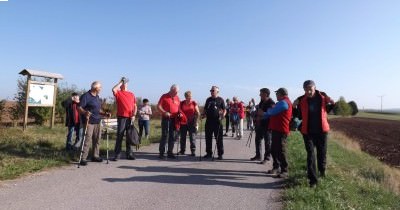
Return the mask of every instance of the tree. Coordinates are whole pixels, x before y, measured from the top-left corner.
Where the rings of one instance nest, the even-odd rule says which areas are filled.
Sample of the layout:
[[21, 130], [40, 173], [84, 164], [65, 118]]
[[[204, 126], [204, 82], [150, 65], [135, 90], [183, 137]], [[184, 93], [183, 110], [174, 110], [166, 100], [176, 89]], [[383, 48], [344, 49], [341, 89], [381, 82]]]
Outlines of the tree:
[[354, 116], [358, 113], [359, 110], [358, 109], [357, 104], [353, 101], [351, 101], [348, 103], [351, 108], [352, 108], [352, 112], [351, 115]]
[[5, 101], [4, 99], [0, 101], [0, 121], [1, 123], [2, 119], [5, 109], [6, 99]]
[[337, 103], [336, 101], [336, 103], [334, 109], [334, 114], [337, 115], [346, 116], [350, 116], [352, 113], [352, 107], [346, 102], [344, 97], [342, 95]]

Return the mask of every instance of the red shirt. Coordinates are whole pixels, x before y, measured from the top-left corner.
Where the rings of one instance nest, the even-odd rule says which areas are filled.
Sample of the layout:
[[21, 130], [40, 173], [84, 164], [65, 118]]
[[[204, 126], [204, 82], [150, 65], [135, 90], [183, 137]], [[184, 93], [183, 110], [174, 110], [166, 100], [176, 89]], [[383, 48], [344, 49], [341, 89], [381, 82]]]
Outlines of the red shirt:
[[180, 101], [178, 96], [171, 97], [168, 93], [164, 94], [163, 94], [159, 100], [158, 104], [162, 105], [161, 106], [165, 111], [170, 113], [171, 115], [176, 114], [178, 113], [179, 109]]
[[117, 91], [114, 95], [116, 99], [117, 107], [117, 116], [120, 117], [131, 117], [135, 114], [133, 113], [136, 102], [136, 101], [135, 97], [133, 93], [128, 91]]
[[186, 115], [188, 122], [192, 122], [193, 121], [195, 116], [197, 103], [194, 101], [190, 101], [188, 105], [185, 99], [184, 101], [181, 102], [181, 111]]

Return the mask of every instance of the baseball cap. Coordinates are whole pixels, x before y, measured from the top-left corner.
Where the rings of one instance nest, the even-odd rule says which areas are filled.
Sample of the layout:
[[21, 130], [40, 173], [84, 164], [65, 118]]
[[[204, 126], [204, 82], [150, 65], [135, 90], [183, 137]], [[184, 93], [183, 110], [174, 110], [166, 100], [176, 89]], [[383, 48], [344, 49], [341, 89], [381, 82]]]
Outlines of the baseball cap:
[[288, 92], [286, 88], [280, 88], [274, 92], [281, 94], [279, 95], [287, 96], [288, 94]]

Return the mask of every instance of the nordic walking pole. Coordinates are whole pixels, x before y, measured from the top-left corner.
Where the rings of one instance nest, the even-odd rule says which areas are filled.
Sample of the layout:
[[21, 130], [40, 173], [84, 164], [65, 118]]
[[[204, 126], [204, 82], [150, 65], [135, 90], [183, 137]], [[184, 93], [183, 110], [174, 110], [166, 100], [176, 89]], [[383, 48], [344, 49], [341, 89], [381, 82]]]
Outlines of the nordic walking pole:
[[201, 140], [202, 142], [202, 118], [200, 118], [200, 132], [199, 130], [200, 134], [200, 159], [198, 160], [202, 161], [202, 156], [201, 151], [202, 149], [201, 144], [202, 146]]
[[212, 157], [212, 161], [214, 161], [216, 149], [217, 149], [217, 145], [220, 133], [219, 131], [220, 131], [222, 125], [221, 120], [219, 120], [219, 124], [216, 138], [216, 141]]
[[82, 140], [82, 144], [81, 149], [80, 156], [77, 167], [80, 168], [80, 164], [82, 159], [83, 151], [84, 144], [86, 139], [86, 134], [89, 122], [89, 117], [87, 117], [86, 121], [85, 128]]
[[106, 120], [106, 124], [108, 124], [104, 127], [106, 127], [106, 141], [107, 149], [106, 156], [107, 162], [105, 163], [109, 164], [109, 137], [108, 130], [107, 126], [109, 125], [109, 117], [107, 116]]

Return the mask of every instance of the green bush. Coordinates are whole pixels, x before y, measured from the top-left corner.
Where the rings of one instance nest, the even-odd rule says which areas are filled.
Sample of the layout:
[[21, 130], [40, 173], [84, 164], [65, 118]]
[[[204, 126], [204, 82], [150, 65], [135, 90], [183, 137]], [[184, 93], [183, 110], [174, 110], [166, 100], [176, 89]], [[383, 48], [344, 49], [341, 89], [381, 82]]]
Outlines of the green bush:
[[351, 101], [348, 103], [349, 105], [352, 109], [352, 111], [351, 115], [353, 116], [357, 115], [357, 114], [359, 111], [357, 105], [354, 101]]
[[335, 106], [333, 110], [335, 115], [348, 116], [350, 116], [351, 115], [353, 111], [351, 106], [348, 104], [344, 98], [345, 97], [340, 97], [339, 101], [335, 103]]

